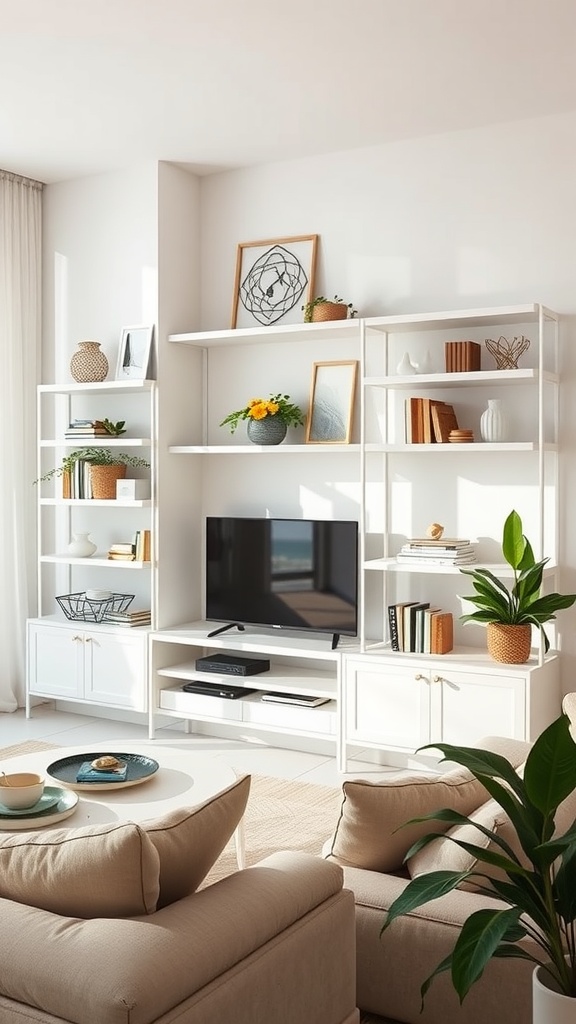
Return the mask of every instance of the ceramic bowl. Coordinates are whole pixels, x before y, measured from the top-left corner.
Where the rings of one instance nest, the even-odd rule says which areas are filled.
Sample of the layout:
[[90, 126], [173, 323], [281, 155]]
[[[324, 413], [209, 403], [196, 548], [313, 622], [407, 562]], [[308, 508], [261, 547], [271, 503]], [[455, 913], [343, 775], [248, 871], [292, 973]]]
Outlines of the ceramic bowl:
[[30, 807], [37, 803], [40, 799], [44, 790], [45, 780], [43, 776], [33, 773], [8, 773], [0, 776], [0, 803], [12, 810]]

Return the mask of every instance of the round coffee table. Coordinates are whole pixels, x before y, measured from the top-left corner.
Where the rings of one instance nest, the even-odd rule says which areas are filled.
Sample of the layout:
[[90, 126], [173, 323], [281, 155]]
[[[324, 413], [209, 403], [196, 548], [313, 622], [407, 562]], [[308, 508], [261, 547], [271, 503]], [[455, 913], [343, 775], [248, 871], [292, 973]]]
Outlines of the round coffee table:
[[[26, 829], [69, 827], [100, 824], [118, 820], [141, 821], [162, 816], [168, 811], [186, 806], [196, 806], [234, 783], [238, 776], [234, 770], [216, 758], [190, 751], [184, 745], [169, 746], [147, 741], [135, 742], [118, 740], [72, 747], [62, 747], [15, 756], [3, 762], [2, 767], [6, 772], [30, 771], [46, 774], [45, 784], [64, 787], [63, 783], [46, 775], [48, 766], [60, 759], [90, 753], [129, 753], [143, 755], [158, 761], [159, 769], [142, 783], [124, 788], [115, 789], [116, 783], [112, 783], [110, 788], [91, 792], [84, 789], [78, 792], [78, 802], [71, 816], [63, 821], [44, 825], [41, 819], [27, 819]], [[245, 867], [245, 846], [243, 821], [241, 821], [234, 835], [238, 868]], [[0, 823], [0, 831], [12, 831], [11, 822], [3, 818]]]

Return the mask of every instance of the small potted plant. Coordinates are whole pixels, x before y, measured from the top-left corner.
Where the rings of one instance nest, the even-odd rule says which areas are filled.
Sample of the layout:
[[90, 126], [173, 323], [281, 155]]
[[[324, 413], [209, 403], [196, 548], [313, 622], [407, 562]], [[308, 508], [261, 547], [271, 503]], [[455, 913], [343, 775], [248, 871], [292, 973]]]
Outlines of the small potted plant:
[[[478, 844], [454, 837], [440, 828], [416, 841], [406, 855], [405, 862], [434, 840], [448, 840], [468, 853], [473, 866], [468, 870], [430, 871], [414, 877], [390, 906], [382, 932], [392, 926], [396, 919], [470, 881], [481, 895], [499, 898], [501, 906], [485, 907], [471, 914], [463, 925], [452, 951], [421, 986], [422, 1001], [435, 977], [448, 970], [461, 1003], [492, 957], [520, 958], [533, 962], [534, 1024], [576, 1020], [576, 906], [575, 895], [576, 831], [573, 820], [573, 797], [558, 817], [559, 808], [576, 790], [576, 747], [571, 735], [569, 718], [565, 713], [543, 732], [530, 750], [521, 777], [505, 757], [485, 750], [437, 743], [420, 748], [441, 750], [444, 760], [460, 764], [485, 786], [493, 800], [504, 812], [513, 830], [508, 839], [455, 811], [445, 808], [414, 820], [443, 822], [446, 827], [469, 825], [479, 830]], [[532, 939], [530, 947], [521, 942], [524, 938]]]
[[240, 420], [246, 420], [248, 439], [255, 444], [266, 445], [279, 444], [284, 440], [288, 426], [301, 426], [304, 422], [303, 414], [300, 408], [290, 400], [290, 395], [277, 393], [268, 399], [256, 398], [251, 399], [245, 407], [229, 414], [220, 424], [220, 426], [229, 425], [232, 435], [238, 427]]
[[518, 665], [527, 662], [530, 655], [532, 626], [538, 627], [542, 636], [545, 652], [549, 651], [549, 642], [543, 624], [556, 618], [555, 612], [572, 606], [576, 600], [576, 594], [562, 595], [555, 593], [540, 595], [544, 567], [549, 559], [536, 561], [529, 540], [523, 535], [521, 517], [513, 510], [506, 519], [503, 530], [502, 554], [514, 572], [514, 584], [510, 589], [488, 569], [460, 569], [462, 573], [471, 577], [475, 593], [461, 598], [476, 606], [477, 611], [460, 616], [462, 623], [475, 622], [486, 624], [488, 652], [495, 661]]
[[90, 465], [90, 479], [93, 499], [110, 499], [116, 497], [116, 481], [123, 478], [126, 474], [127, 467], [149, 467], [149, 462], [142, 458], [105, 448], [87, 446], [73, 451], [64, 457], [61, 464], [47, 472], [34, 483], [40, 483], [57, 476], [63, 476], [63, 491], [65, 498], [70, 496], [71, 477], [76, 463], [81, 460]]
[[336, 295], [331, 300], [323, 296], [319, 296], [306, 303], [301, 307], [304, 312], [304, 322], [318, 322], [330, 320], [338, 320], [345, 319], [357, 316], [357, 310], [353, 308], [353, 303], [346, 303]]

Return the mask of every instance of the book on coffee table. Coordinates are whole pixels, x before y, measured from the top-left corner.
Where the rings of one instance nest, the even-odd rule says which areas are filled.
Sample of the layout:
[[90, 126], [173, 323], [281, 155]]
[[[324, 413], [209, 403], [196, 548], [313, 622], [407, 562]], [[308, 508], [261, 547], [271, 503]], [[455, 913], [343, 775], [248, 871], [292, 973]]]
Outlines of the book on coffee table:
[[87, 761], [82, 763], [77, 772], [76, 781], [84, 783], [89, 782], [101, 783], [106, 782], [122, 782], [126, 781], [128, 765], [125, 762], [121, 768], [113, 770], [98, 770], [93, 768], [90, 762]]

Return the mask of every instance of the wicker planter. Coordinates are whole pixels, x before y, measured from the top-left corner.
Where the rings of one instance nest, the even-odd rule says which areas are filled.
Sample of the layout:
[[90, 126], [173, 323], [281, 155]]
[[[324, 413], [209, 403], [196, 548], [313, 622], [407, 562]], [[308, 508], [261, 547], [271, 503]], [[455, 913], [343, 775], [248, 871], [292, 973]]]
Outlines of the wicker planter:
[[496, 623], [487, 623], [487, 646], [489, 655], [497, 662], [511, 664], [525, 664], [530, 658], [532, 628], [530, 624], [511, 625]]
[[348, 307], [345, 303], [323, 302], [314, 306], [312, 310], [312, 322], [318, 322], [347, 319], [348, 314]]
[[116, 484], [117, 480], [125, 478], [127, 469], [125, 463], [120, 464], [106, 465], [91, 465], [90, 470], [90, 475], [92, 490], [92, 495], [93, 499], [107, 500], [116, 498]]

